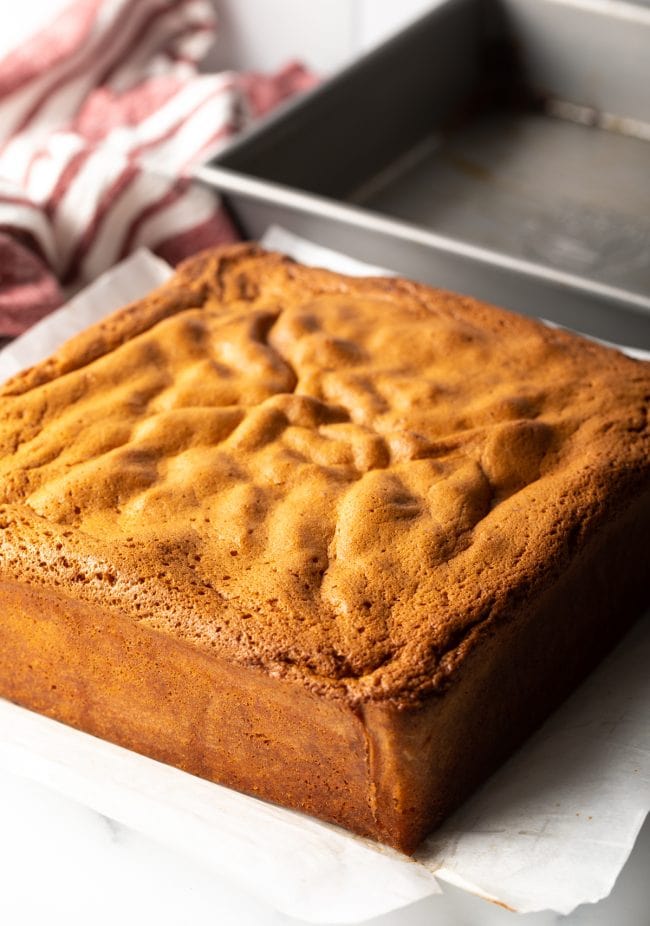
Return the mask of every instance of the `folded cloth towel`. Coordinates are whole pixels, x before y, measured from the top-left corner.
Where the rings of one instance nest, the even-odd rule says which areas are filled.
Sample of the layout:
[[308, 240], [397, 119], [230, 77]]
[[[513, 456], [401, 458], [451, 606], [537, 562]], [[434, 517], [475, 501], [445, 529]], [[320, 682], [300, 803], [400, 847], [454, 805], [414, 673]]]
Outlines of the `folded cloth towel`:
[[15, 336], [61, 302], [65, 293], [92, 279], [134, 249], [146, 245], [173, 263], [205, 246], [236, 240], [236, 232], [213, 192], [191, 184], [188, 175], [193, 166], [210, 158], [235, 133], [286, 98], [312, 85], [316, 78], [300, 64], [292, 64], [275, 75], [240, 73], [199, 74], [196, 67], [214, 39], [217, 21], [209, 0], [75, 0], [37, 33], [0, 59], [0, 336]]

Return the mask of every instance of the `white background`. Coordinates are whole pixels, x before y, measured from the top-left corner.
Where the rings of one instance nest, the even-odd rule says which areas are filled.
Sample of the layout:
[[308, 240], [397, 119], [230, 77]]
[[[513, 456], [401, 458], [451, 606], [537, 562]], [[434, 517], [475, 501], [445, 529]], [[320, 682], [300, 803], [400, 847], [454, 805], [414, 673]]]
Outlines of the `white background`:
[[243, 62], [260, 69], [270, 69], [280, 66], [289, 58], [299, 57], [321, 73], [331, 72], [361, 51], [369, 47], [434, 5], [437, 0], [215, 0], [221, 23], [220, 37], [210, 61], [220, 67], [233, 67]]

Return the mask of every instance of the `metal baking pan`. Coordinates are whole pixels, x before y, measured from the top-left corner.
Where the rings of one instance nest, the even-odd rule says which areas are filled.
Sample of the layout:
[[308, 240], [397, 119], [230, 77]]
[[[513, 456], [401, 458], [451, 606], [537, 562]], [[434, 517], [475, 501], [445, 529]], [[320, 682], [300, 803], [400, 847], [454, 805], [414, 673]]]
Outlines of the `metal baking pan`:
[[599, 0], [445, 0], [417, 23], [237, 140], [202, 175], [229, 192], [246, 231], [254, 235], [260, 208], [277, 221], [277, 209], [289, 210], [301, 233], [429, 283], [454, 288], [603, 337], [622, 337], [643, 347], [650, 345], [650, 9]]
[[546, 318], [577, 331], [623, 344], [650, 349], [650, 312], [620, 300], [612, 288], [595, 284], [586, 288], [578, 278], [548, 268], [536, 267], [415, 228], [408, 228], [393, 220], [309, 194], [241, 175], [218, 167], [205, 167], [196, 172], [198, 179], [221, 193], [229, 211], [244, 238], [257, 239], [274, 223], [298, 235], [375, 265], [395, 270], [407, 277], [475, 296], [528, 315]]

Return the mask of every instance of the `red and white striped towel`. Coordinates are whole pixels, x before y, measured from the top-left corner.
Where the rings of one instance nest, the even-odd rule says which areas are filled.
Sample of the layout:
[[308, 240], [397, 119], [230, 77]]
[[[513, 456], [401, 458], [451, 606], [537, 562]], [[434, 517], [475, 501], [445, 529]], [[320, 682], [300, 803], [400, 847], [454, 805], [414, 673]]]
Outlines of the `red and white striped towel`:
[[236, 232], [212, 192], [190, 184], [187, 174], [192, 166], [211, 157], [231, 135], [287, 97], [312, 85], [315, 78], [297, 63], [272, 76], [247, 73], [198, 74], [197, 65], [215, 37], [216, 21], [210, 0], [75, 0], [43, 29], [0, 60], [0, 336], [15, 336], [61, 302], [64, 290], [88, 282], [137, 247], [147, 246], [173, 263], [205, 246], [236, 239]]

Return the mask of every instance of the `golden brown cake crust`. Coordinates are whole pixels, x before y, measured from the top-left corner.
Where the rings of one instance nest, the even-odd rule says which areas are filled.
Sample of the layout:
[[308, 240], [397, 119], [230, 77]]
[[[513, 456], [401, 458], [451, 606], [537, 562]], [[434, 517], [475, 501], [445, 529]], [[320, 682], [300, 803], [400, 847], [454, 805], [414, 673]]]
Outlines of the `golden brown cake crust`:
[[125, 614], [138, 625], [219, 657], [298, 681], [312, 691], [356, 705], [390, 701], [405, 707], [446, 688], [476, 645], [556, 582], [592, 535], [649, 485], [650, 474], [650, 366], [570, 334], [463, 297], [396, 279], [355, 279], [303, 267], [279, 255], [247, 245], [198, 255], [157, 292], [84, 332], [43, 363], [10, 380], [0, 391], [0, 569], [6, 580], [48, 589]]

